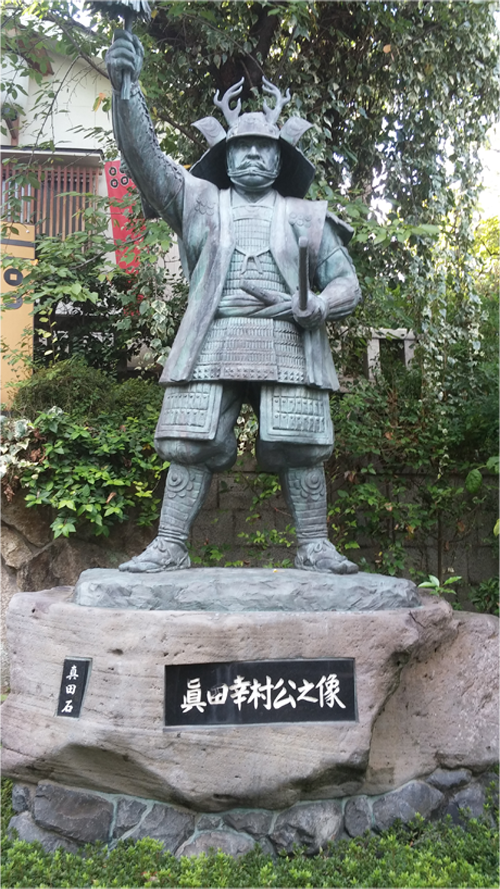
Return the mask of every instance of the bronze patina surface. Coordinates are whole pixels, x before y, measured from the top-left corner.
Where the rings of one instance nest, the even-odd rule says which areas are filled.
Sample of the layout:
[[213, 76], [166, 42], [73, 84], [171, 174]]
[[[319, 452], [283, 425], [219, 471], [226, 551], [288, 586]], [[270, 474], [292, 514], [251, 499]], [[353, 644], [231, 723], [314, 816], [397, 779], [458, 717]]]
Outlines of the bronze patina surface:
[[[262, 112], [241, 113], [242, 81], [214, 100], [229, 124], [228, 132], [214, 117], [196, 121], [210, 148], [189, 172], [161, 151], [138, 81], [143, 59], [142, 45], [132, 32], [118, 31], [106, 58], [113, 89], [113, 123], [117, 144], [142, 197], [146, 217], [163, 217], [177, 234], [183, 267], [190, 285], [188, 305], [161, 378], [166, 394], [156, 433], [156, 450], [170, 464], [157, 539], [140, 555], [120, 567], [125, 571], [146, 573], [190, 567], [186, 543], [193, 522], [207, 494], [213, 473], [232, 467], [237, 453], [234, 429], [243, 402], [251, 404], [260, 422], [256, 456], [262, 469], [278, 473], [298, 537], [297, 568], [339, 574], [356, 573], [358, 567], [339, 554], [327, 536], [324, 463], [332, 452], [334, 439], [329, 407], [329, 392], [339, 388], [324, 322], [341, 319], [353, 311], [361, 297], [358, 281], [346, 248], [353, 233], [350, 227], [328, 211], [327, 202], [303, 200], [315, 173], [313, 167], [296, 145], [310, 124], [298, 117], [290, 117], [280, 129], [277, 120], [289, 97], [263, 78], [262, 91], [274, 99], [274, 108], [264, 99]], [[121, 97], [124, 78], [131, 83], [129, 99]]]

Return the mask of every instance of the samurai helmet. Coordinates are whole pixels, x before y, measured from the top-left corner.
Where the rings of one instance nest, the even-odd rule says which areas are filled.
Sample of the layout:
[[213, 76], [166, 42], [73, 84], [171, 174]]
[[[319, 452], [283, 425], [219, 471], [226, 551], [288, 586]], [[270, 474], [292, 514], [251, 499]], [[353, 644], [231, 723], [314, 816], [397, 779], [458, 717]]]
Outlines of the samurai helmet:
[[[239, 97], [243, 89], [244, 77], [239, 82], [230, 87], [220, 100], [218, 90], [213, 102], [223, 113], [229, 126], [228, 132], [214, 117], [206, 117], [193, 123], [206, 139], [211, 148], [191, 167], [191, 173], [199, 178], [206, 179], [221, 188], [229, 188], [231, 184], [227, 173], [226, 160], [226, 144], [234, 139], [254, 137], [266, 138], [279, 143], [281, 150], [281, 169], [273, 185], [283, 196], [304, 197], [314, 177], [314, 167], [296, 146], [302, 135], [313, 125], [298, 117], [290, 117], [280, 130], [276, 123], [282, 109], [291, 100], [289, 89], [284, 95], [264, 77], [262, 81], [264, 92], [276, 99], [274, 108], [270, 108], [264, 98], [262, 112], [253, 112], [241, 114], [241, 101]], [[231, 109], [231, 102], [237, 98], [236, 106]]]

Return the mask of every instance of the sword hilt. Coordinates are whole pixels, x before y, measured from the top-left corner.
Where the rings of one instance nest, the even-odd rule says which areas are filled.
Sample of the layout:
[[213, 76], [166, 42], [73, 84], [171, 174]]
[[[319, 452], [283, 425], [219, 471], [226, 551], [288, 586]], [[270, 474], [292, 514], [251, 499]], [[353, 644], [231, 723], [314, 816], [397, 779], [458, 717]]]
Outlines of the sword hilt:
[[299, 237], [299, 307], [301, 311], [305, 311], [307, 308], [309, 283], [309, 267], [308, 244], [308, 239], [305, 237]]

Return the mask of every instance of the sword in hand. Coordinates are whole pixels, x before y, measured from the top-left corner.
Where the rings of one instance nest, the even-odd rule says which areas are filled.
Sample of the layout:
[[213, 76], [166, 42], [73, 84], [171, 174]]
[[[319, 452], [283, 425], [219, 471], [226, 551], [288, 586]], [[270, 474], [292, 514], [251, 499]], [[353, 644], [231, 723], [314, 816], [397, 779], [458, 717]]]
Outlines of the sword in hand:
[[309, 280], [309, 266], [308, 243], [308, 239], [304, 237], [299, 237], [299, 307], [300, 311], [307, 311]]

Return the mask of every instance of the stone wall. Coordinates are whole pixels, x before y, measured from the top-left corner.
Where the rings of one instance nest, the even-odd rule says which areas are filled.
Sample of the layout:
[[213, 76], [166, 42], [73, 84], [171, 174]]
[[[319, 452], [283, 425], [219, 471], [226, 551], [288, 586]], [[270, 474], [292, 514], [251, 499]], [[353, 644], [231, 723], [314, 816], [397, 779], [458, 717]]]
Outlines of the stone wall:
[[394, 791], [374, 796], [359, 795], [336, 799], [301, 802], [283, 810], [236, 808], [216, 813], [201, 813], [148, 799], [124, 795], [97, 793], [44, 781], [37, 785], [15, 784], [13, 791], [13, 807], [16, 814], [10, 822], [9, 831], [17, 831], [20, 839], [40, 842], [48, 852], [60, 848], [75, 852], [84, 844], [101, 841], [113, 847], [121, 840], [151, 837], [162, 842], [165, 849], [179, 857], [196, 855], [214, 848], [234, 856], [245, 854], [258, 844], [266, 854], [292, 853], [295, 846], [304, 848], [307, 854], [316, 854], [330, 842], [362, 835], [367, 831], [378, 833], [390, 827], [398, 819], [407, 824], [418, 814], [430, 821], [450, 815], [455, 823], [465, 823], [467, 816], [480, 817], [484, 812], [485, 801], [498, 799], [498, 774], [486, 771], [476, 775], [464, 768], [452, 770], [438, 768], [425, 779], [411, 781]]

